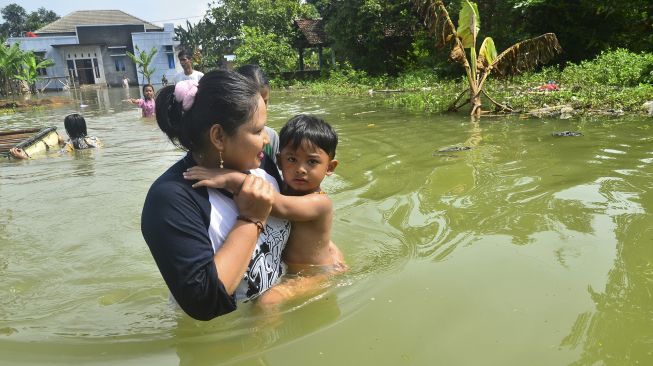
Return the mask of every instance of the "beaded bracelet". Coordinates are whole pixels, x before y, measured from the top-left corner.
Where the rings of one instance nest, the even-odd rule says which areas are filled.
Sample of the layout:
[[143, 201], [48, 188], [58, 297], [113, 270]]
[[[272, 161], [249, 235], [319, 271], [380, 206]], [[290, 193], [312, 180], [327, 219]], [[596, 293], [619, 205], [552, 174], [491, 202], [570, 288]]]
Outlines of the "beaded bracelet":
[[265, 233], [265, 228], [262, 222], [257, 220], [252, 219], [244, 216], [239, 216], [241, 215], [237, 216], [237, 220], [239, 220], [255, 224], [259, 233]]

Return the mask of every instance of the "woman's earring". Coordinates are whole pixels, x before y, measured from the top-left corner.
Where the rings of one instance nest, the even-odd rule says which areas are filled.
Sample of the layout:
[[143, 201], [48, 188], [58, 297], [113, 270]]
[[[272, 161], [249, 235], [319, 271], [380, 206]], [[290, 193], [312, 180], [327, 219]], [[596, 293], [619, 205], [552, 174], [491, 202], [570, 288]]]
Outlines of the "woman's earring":
[[219, 166], [221, 169], [224, 168], [223, 162], [224, 163], [222, 156], [222, 154], [223, 153], [219, 152], [219, 156], [220, 164]]

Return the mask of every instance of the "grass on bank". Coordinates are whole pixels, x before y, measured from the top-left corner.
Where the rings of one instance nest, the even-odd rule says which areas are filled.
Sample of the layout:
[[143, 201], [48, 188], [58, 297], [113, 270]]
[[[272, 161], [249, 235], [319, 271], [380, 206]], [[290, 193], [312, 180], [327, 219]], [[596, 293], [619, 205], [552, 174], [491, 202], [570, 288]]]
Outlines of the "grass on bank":
[[[501, 80], [491, 74], [484, 89], [496, 100], [511, 107], [517, 111], [526, 111], [546, 106], [569, 105], [576, 110], [587, 112], [613, 110], [622, 110], [626, 112], [639, 112], [643, 103], [653, 99], [653, 53], [635, 53], [622, 49], [619, 49], [603, 53], [593, 60], [567, 65], [563, 68], [555, 67], [546, 67], [536, 72], [531, 72], [506, 80]], [[388, 97], [379, 99], [386, 105], [417, 111], [424, 111], [436, 113], [445, 112], [458, 95], [468, 86], [464, 77], [451, 79], [441, 76], [434, 70], [412, 70], [396, 77], [382, 76], [374, 77], [345, 66], [316, 81], [302, 82], [286, 85], [281, 81], [273, 79], [273, 86], [285, 86], [305, 94], [316, 95], [339, 95], [360, 96], [382, 94]], [[540, 92], [537, 87], [554, 80], [561, 90], [550, 92]], [[483, 103], [484, 110], [490, 110], [494, 107], [485, 99]]]

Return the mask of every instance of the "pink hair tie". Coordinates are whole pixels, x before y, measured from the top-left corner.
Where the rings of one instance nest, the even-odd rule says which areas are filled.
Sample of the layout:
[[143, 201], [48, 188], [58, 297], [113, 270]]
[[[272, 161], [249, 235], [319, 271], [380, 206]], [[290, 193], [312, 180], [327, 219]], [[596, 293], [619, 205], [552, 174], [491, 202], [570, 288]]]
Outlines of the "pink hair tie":
[[178, 82], [175, 86], [174, 93], [175, 101], [182, 103], [182, 110], [185, 112], [189, 110], [192, 107], [197, 91], [198, 82], [194, 80], [186, 80]]

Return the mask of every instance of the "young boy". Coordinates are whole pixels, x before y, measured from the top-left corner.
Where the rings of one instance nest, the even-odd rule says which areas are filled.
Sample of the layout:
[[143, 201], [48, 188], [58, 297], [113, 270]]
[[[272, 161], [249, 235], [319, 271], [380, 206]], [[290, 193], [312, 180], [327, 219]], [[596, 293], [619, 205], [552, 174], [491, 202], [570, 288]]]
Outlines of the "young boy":
[[[284, 180], [283, 194], [276, 194], [271, 215], [290, 220], [292, 224], [291, 232], [283, 254], [289, 273], [310, 275], [340, 272], [347, 270], [342, 253], [331, 240], [331, 230], [333, 215], [333, 204], [320, 186], [323, 179], [333, 173], [338, 163], [334, 158], [338, 139], [336, 133], [330, 125], [318, 117], [306, 115], [296, 115], [280, 131], [280, 152], [276, 159]], [[195, 166], [183, 175], [186, 179], [199, 181], [193, 187], [205, 186], [215, 188], [224, 188], [236, 193], [243, 179], [244, 173], [202, 168]]]

